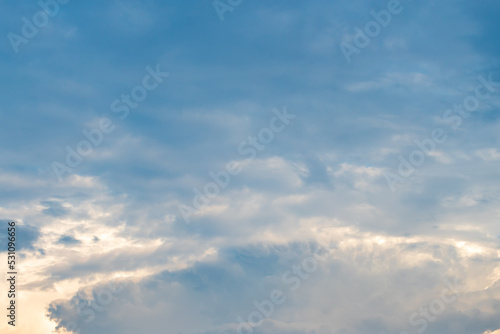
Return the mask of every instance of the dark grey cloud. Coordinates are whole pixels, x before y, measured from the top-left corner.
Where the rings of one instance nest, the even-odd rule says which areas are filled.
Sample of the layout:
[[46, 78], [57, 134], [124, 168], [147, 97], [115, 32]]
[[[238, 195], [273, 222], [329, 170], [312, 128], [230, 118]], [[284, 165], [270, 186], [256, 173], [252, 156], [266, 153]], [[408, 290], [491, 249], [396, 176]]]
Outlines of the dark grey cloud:
[[[14, 226], [15, 230], [15, 247], [17, 251], [26, 250], [36, 250], [34, 245], [38, 240], [41, 235], [39, 228], [28, 224], [17, 224]], [[8, 230], [9, 226], [8, 224], [9, 220], [0, 220], [0, 223], [2, 227], [0, 231], [0, 249], [3, 251], [7, 251], [9, 240]]]
[[81, 242], [81, 241], [72, 236], [68, 235], [64, 235], [60, 237], [57, 242], [60, 244], [71, 245], [80, 244]]

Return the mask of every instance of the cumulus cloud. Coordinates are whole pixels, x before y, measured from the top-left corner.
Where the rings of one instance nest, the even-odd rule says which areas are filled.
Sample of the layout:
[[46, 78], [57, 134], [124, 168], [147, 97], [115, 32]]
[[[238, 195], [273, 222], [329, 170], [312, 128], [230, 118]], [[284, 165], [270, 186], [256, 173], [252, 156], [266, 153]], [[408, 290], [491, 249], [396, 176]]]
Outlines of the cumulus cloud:
[[[349, 229], [323, 229], [317, 236], [327, 248], [319, 244], [302, 242], [280, 245], [254, 245], [250, 247], [222, 249], [210, 257], [182, 270], [164, 271], [135, 281], [118, 294], [90, 321], [85, 312], [78, 317], [76, 305], [98, 303], [98, 287], [91, 288], [85, 299], [82, 291], [70, 300], [55, 301], [49, 311], [52, 318], [58, 321], [71, 321], [77, 323], [82, 333], [100, 333], [113, 328], [112, 333], [133, 333], [139, 328], [137, 323], [149, 331], [167, 325], [174, 332], [203, 333], [237, 333], [242, 323], [252, 321], [251, 314], [259, 310], [255, 305], [270, 299], [270, 294], [276, 289], [283, 292], [287, 302], [274, 305], [263, 323], [254, 327], [256, 333], [310, 333], [355, 332], [378, 333], [383, 330], [399, 331], [429, 328], [429, 333], [437, 333], [441, 330], [454, 331], [453, 319], [462, 318], [461, 325], [465, 327], [482, 323], [499, 324], [494, 309], [500, 293], [497, 276], [478, 282], [476, 274], [485, 267], [496, 263], [496, 252], [494, 248], [484, 249], [479, 253], [464, 251], [452, 241], [397, 238], [379, 235], [355, 234]], [[317, 267], [306, 264], [305, 259], [313, 257], [315, 253], [322, 255], [316, 262]], [[430, 308], [434, 321], [426, 321], [421, 308]], [[434, 303], [446, 297], [446, 302]], [[295, 268], [306, 268], [296, 273]], [[414, 312], [413, 322], [408, 320]]]

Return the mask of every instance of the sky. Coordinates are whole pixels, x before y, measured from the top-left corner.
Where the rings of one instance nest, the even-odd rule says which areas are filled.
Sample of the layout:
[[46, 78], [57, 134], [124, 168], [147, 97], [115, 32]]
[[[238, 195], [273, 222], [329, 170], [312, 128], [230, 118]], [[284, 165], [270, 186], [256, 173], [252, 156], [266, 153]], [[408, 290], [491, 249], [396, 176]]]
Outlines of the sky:
[[0, 107], [0, 206], [1, 308], [9, 306], [7, 272], [8, 222], [16, 222], [16, 326], [9, 325], [4, 311], [0, 332], [22, 334], [125, 334], [148, 333], [197, 334], [500, 334], [500, 46], [499, 1], [375, 0], [330, 1], [161, 0], [43, 0], [18, 2], [5, 1], [0, 4], [0, 65], [2, 100]]

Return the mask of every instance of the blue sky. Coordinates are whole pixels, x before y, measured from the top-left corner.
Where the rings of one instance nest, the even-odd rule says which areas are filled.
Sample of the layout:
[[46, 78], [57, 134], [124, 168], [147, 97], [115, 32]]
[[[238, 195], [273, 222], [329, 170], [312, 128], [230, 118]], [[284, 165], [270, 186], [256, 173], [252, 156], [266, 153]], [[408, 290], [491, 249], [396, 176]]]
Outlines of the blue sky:
[[[16, 220], [19, 227], [21, 291], [18, 328], [0, 324], [5, 333], [70, 333], [150, 333], [221, 334], [246, 332], [314, 334], [485, 333], [500, 329], [500, 232], [498, 224], [500, 143], [499, 2], [488, 0], [479, 2], [418, 0], [384, 1], [157, 1], [79, 1], [57, 2], [57, 9], [30, 39], [23, 35], [23, 26], [42, 10], [37, 1], [2, 3], [0, 55], [3, 99], [0, 108], [0, 221]], [[281, 290], [287, 299], [258, 325], [248, 320], [258, 302], [269, 300], [273, 290]], [[397, 7], [386, 26], [375, 33], [365, 32], [375, 13], [386, 12]], [[126, 118], [111, 105], [126, 95], [133, 96]], [[453, 302], [444, 302], [442, 293], [453, 281], [461, 287]], [[293, 268], [303, 267], [313, 258], [318, 266], [303, 279]], [[356, 45], [358, 28], [371, 39], [366, 48]], [[74, 167], [67, 164], [68, 147], [80, 155]], [[216, 184], [210, 172], [227, 175], [227, 185]], [[83, 140], [91, 144], [88, 156], [77, 152]], [[93, 145], [81, 131], [100, 133]], [[358, 48], [347, 60], [341, 45]], [[26, 39], [26, 43], [11, 44], [9, 33]], [[221, 18], [214, 5], [231, 7]], [[205, 189], [215, 186], [217, 194], [210, 199]], [[5, 245], [6, 227], [0, 231], [0, 245]], [[437, 311], [426, 318], [422, 313], [425, 308]], [[292, 291], [292, 275], [301, 287]], [[110, 282], [124, 285], [119, 289], [109, 289]], [[112, 299], [103, 303], [102, 290]], [[65, 172], [57, 175], [54, 162]], [[228, 163], [239, 171], [229, 174]], [[148, 95], [134, 102], [140, 92]]]

